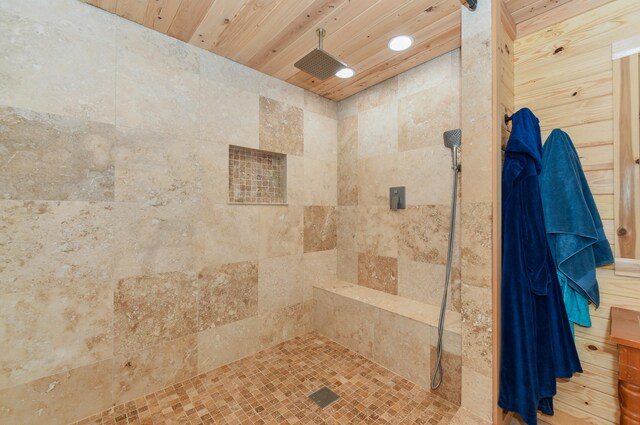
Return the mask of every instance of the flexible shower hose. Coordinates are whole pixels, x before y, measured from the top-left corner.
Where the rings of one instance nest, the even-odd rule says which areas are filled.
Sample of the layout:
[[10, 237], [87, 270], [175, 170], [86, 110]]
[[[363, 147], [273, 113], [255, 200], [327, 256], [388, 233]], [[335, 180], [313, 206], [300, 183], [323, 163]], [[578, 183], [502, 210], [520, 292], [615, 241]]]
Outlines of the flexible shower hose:
[[450, 226], [446, 269], [444, 286], [442, 302], [438, 326], [437, 358], [431, 382], [431, 388], [434, 390], [438, 389], [442, 382], [443, 377], [442, 354], [442, 343], [443, 335], [449, 284], [451, 271], [453, 247], [455, 231], [455, 224], [457, 200], [458, 175], [460, 167], [454, 158], [453, 171], [453, 186], [451, 208]]

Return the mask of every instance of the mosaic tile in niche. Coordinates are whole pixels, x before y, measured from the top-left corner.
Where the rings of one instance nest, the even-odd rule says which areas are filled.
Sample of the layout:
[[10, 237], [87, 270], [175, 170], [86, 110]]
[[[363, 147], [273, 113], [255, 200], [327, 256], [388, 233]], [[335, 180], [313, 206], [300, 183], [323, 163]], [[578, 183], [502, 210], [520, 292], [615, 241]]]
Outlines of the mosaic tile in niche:
[[281, 204], [286, 203], [286, 169], [286, 155], [260, 151], [241, 147], [229, 146], [229, 201], [233, 203], [250, 203]]
[[212, 326], [218, 326], [257, 315], [258, 301], [258, 266], [256, 262], [247, 261], [210, 267], [206, 268], [199, 273], [198, 278], [200, 286], [200, 295], [198, 305], [198, 330], [204, 330]]

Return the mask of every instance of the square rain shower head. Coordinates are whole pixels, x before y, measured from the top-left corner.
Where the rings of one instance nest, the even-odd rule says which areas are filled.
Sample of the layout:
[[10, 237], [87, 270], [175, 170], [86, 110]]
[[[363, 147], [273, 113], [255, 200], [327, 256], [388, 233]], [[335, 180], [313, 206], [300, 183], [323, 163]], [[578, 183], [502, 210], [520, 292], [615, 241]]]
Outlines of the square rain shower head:
[[294, 65], [295, 67], [305, 72], [322, 80], [325, 80], [336, 74], [339, 70], [348, 67], [344, 63], [340, 61], [320, 48], [316, 48], [308, 54], [299, 60]]

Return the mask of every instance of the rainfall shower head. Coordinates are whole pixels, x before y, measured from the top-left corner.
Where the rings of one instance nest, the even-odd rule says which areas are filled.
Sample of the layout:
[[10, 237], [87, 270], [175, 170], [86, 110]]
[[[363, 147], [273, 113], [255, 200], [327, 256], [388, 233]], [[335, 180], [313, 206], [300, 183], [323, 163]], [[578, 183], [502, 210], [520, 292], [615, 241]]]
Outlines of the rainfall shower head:
[[450, 130], [443, 133], [444, 142], [445, 146], [449, 148], [460, 147], [461, 143], [461, 129], [453, 129], [455, 130]]
[[305, 72], [322, 80], [325, 80], [334, 75], [339, 71], [347, 67], [347, 65], [323, 50], [323, 38], [326, 33], [323, 28], [318, 28], [316, 32], [319, 38], [319, 47], [315, 49], [299, 60], [293, 65], [297, 68]]

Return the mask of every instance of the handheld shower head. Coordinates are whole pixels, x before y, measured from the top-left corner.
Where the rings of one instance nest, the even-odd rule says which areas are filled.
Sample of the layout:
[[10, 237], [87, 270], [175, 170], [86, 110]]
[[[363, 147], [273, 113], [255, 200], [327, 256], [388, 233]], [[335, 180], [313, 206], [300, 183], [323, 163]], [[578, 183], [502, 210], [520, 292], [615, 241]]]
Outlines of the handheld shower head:
[[444, 145], [452, 150], [452, 154], [453, 168], [458, 169], [458, 150], [461, 144], [461, 129], [453, 129], [455, 130], [450, 130], [443, 133]]
[[443, 133], [444, 143], [446, 147], [451, 148], [456, 147], [460, 147], [461, 141], [461, 129], [453, 129], [455, 130], [450, 130]]

